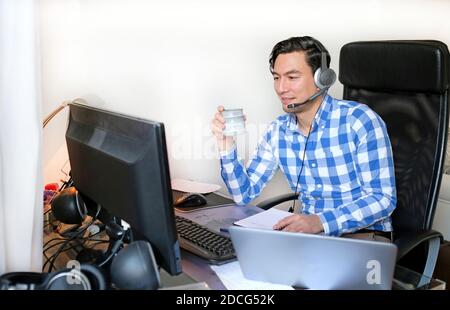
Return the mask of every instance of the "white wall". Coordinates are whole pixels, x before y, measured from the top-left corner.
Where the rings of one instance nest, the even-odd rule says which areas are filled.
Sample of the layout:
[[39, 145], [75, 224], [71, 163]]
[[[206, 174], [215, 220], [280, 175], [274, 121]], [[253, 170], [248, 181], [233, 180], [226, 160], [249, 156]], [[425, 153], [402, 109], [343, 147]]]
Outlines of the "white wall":
[[[247, 157], [257, 143], [258, 128], [269, 122], [282, 112], [280, 104], [275, 96], [268, 68], [268, 56], [274, 44], [291, 36], [310, 35], [322, 41], [332, 54], [332, 67], [337, 71], [340, 49], [345, 43], [360, 40], [403, 39], [439, 39], [450, 45], [450, 1], [379, 0], [375, 1], [326, 0], [318, 1], [253, 1], [231, 0], [223, 1], [201, 0], [194, 1], [172, 0], [157, 1], [119, 0], [41, 0], [41, 30], [43, 86], [43, 110], [46, 115], [62, 101], [82, 97], [94, 105], [113, 110], [165, 122], [172, 176], [222, 184], [213, 140], [209, 137], [209, 123], [217, 105], [222, 104], [228, 107], [244, 107], [248, 120], [249, 136], [239, 138], [239, 148], [243, 157]], [[58, 179], [58, 170], [64, 163], [64, 144], [65, 116], [56, 118], [44, 131], [45, 148], [44, 159], [46, 183]], [[262, 197], [288, 191], [286, 183], [281, 175], [277, 175]], [[341, 97], [342, 86], [338, 83], [331, 91], [332, 96]]]

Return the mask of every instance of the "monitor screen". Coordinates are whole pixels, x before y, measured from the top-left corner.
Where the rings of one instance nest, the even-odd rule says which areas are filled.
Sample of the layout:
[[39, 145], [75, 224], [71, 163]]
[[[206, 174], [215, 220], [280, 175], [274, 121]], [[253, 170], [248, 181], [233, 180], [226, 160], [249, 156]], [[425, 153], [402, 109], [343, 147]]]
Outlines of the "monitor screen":
[[165, 137], [164, 127], [162, 123], [140, 119], [102, 110], [79, 104], [71, 104], [66, 139], [71, 167], [71, 173], [75, 186], [79, 192], [97, 203], [110, 214], [127, 222], [131, 227], [138, 239], [144, 239], [150, 242], [159, 265], [172, 275], [179, 274], [181, 270], [180, 252], [175, 223]]

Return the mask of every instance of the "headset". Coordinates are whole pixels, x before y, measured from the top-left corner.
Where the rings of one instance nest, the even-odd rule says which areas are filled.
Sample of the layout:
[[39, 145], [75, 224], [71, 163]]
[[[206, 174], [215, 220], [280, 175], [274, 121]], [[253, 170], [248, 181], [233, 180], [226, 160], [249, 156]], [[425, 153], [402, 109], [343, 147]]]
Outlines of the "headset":
[[111, 284], [107, 284], [105, 273], [103, 269], [92, 264], [78, 264], [77, 261], [71, 261], [74, 268], [65, 268], [56, 272], [47, 273], [29, 272], [11, 272], [0, 276], [0, 290], [101, 290], [110, 289], [133, 290], [140, 289], [151, 290], [158, 289], [161, 285], [158, 266], [150, 243], [146, 241], [140, 240], [131, 243], [118, 252], [113, 259], [110, 269]]
[[25, 272], [11, 272], [0, 276], [0, 290], [106, 290], [106, 284], [105, 277], [101, 269], [91, 264], [83, 264], [79, 265], [74, 263], [71, 268], [67, 268], [51, 273]]
[[321, 54], [321, 64], [319, 68], [315, 71], [314, 76], [314, 80], [317, 87], [321, 90], [328, 89], [335, 83], [336, 79], [336, 74], [334, 70], [328, 67], [326, 56], [327, 56], [327, 52], [323, 46], [318, 40], [312, 39], [313, 42]]
[[115, 256], [110, 268], [111, 280], [113, 288], [125, 290], [137, 290], [148, 289], [152, 290], [160, 288], [160, 279], [159, 272], [152, 248], [149, 242], [141, 240], [130, 243], [127, 247], [124, 248]]
[[66, 224], [81, 224], [84, 220], [88, 213], [86, 204], [84, 200], [76, 189], [75, 187], [68, 187], [59, 192], [53, 199], [51, 202], [52, 213], [57, 220]]
[[[106, 212], [101, 220], [105, 225], [106, 234], [108, 235], [110, 244], [106, 252], [87, 248], [82, 250], [75, 258], [82, 263], [89, 262], [100, 268], [109, 271], [111, 283], [108, 287], [118, 289], [156, 289], [160, 287], [159, 269], [150, 243], [142, 240], [132, 242], [132, 236], [131, 229], [125, 229], [112, 217]], [[61, 222], [68, 224], [82, 224], [89, 212], [92, 201], [86, 197], [83, 199], [82, 195], [77, 191], [75, 187], [69, 187], [62, 190], [51, 202], [52, 212], [55, 218]], [[40, 280], [38, 286], [29, 279], [28, 280], [29, 285], [27, 289], [52, 289], [52, 287], [58, 287], [55, 289], [66, 289], [67, 287], [62, 284], [48, 288], [48, 283], [60, 283], [63, 278], [67, 276], [68, 270], [56, 273], [52, 273]], [[71, 288], [74, 289], [82, 289], [85, 287], [100, 287], [97, 285], [84, 285], [88, 281], [83, 281], [83, 287], [77, 286]], [[82, 264], [83, 268], [92, 268], [94, 265], [86, 264]], [[97, 212], [93, 219], [96, 219], [100, 212], [99, 206], [97, 204]], [[102, 290], [106, 285], [101, 285]], [[84, 278], [83, 273], [79, 277]], [[55, 282], [54, 278], [59, 280]], [[90, 278], [95, 277], [91, 275]]]
[[[111, 288], [118, 289], [156, 289], [160, 287], [159, 269], [150, 243], [142, 240], [132, 242], [127, 244], [132, 238], [130, 229], [125, 229], [114, 221], [110, 221], [106, 226], [106, 232], [109, 237], [110, 243], [107, 252], [89, 249], [83, 253], [86, 257], [92, 255], [88, 260], [94, 264], [79, 263], [80, 258], [77, 254], [77, 260], [69, 261], [68, 267], [56, 272], [12, 272], [0, 276], [0, 290], [102, 290]], [[52, 201], [52, 211], [56, 219], [67, 224], [81, 224], [88, 213], [85, 201], [74, 187], [63, 189]], [[99, 206], [93, 219], [96, 219], [100, 211]], [[105, 278], [105, 272], [111, 275]], [[67, 239], [70, 241], [74, 237]], [[98, 252], [90, 252], [89, 250]]]
[[[328, 67], [327, 62], [327, 53], [325, 49], [321, 43], [313, 38], [310, 38], [313, 44], [321, 54], [321, 61], [319, 66], [314, 73], [314, 81], [316, 86], [319, 90], [305, 101], [297, 103], [292, 103], [287, 105], [287, 108], [292, 109], [297, 108], [295, 107], [301, 106], [312, 101], [321, 95], [327, 92], [330, 87], [335, 83], [336, 79], [336, 74], [334, 70]], [[305, 47], [305, 51], [307, 50]]]

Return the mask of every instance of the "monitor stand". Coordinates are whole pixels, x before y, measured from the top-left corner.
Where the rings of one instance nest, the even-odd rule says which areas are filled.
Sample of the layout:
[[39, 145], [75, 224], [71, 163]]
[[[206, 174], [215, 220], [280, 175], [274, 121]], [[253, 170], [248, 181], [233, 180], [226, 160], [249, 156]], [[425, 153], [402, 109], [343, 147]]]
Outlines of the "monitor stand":
[[162, 290], [208, 290], [210, 289], [205, 282], [198, 282], [193, 279], [184, 273], [178, 274], [180, 275], [173, 276], [167, 273], [164, 269], [160, 269], [160, 273], [161, 287]]

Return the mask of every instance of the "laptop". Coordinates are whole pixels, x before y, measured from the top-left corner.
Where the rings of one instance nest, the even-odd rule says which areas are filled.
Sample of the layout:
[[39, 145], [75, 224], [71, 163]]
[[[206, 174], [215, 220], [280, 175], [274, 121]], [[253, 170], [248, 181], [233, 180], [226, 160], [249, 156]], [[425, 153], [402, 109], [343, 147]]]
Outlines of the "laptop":
[[388, 243], [318, 235], [257, 229], [232, 226], [229, 231], [236, 254], [244, 276], [248, 279], [288, 285], [299, 288], [320, 289], [357, 289], [370, 290], [391, 289], [397, 253], [397, 248], [394, 244]]

